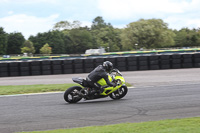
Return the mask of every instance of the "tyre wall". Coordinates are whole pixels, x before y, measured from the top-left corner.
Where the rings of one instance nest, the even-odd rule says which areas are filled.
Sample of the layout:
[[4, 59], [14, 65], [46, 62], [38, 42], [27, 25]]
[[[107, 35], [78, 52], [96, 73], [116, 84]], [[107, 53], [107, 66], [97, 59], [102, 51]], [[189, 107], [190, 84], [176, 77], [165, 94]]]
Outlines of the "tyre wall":
[[75, 58], [54, 60], [26, 61], [22, 62], [18, 61], [12, 62], [0, 62], [0, 77], [24, 76], [44, 75], [61, 74], [85, 73], [87, 73], [91, 72], [96, 66], [97, 66], [101, 64], [105, 61], [110, 61], [113, 63], [114, 67], [119, 69], [121, 71], [136, 71], [149, 70], [170, 69], [193, 68], [200, 68], [200, 53], [196, 53], [194, 54], [176, 54], [149, 55], [137, 56], [133, 55], [125, 56], [119, 56], [97, 57]]

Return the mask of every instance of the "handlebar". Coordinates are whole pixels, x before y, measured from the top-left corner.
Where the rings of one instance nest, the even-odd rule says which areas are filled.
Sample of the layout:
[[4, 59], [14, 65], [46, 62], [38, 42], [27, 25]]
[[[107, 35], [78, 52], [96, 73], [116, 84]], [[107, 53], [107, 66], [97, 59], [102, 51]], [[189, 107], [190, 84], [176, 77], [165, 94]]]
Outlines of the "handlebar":
[[113, 69], [111, 72], [111, 73], [114, 72], [118, 73], [121, 77], [122, 76], [121, 72], [117, 69]]

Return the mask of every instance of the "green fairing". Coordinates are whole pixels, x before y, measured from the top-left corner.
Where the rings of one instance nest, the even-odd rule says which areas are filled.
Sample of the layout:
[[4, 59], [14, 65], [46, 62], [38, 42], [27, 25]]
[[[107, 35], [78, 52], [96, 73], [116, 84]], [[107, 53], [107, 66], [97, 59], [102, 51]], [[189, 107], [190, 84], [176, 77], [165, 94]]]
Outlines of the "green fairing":
[[[113, 87], [109, 87], [105, 88], [103, 93], [100, 94], [103, 95], [108, 95], [120, 88], [125, 82], [125, 79], [121, 76], [115, 76], [115, 80], [120, 79], [122, 83], [114, 88]], [[101, 85], [102, 86], [103, 86], [107, 85], [106, 81], [102, 78], [103, 79], [100, 79], [97, 83]], [[112, 79], [110, 75], [108, 77], [110, 82], [112, 82]], [[109, 91], [109, 93], [104, 93], [108, 91]]]

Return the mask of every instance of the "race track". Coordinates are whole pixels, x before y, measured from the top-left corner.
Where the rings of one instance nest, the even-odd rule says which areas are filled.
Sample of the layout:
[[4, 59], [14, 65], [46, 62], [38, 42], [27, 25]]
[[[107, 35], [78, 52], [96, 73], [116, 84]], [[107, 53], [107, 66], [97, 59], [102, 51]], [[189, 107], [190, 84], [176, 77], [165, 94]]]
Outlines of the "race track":
[[[45, 130], [63, 128], [69, 128], [87, 126], [113, 124], [127, 122], [136, 122], [156, 120], [192, 117], [200, 116], [200, 84], [198, 76], [200, 69], [185, 69], [183, 70], [175, 70], [151, 71], [135, 72], [134, 74], [126, 73], [124, 78], [133, 82], [138, 74], [138, 77], [135, 84], [135, 88], [130, 88], [127, 96], [120, 100], [111, 100], [110, 98], [88, 101], [82, 101], [77, 104], [69, 104], [64, 101], [63, 97], [63, 93], [28, 95], [4, 96], [0, 96], [0, 132], [4, 133], [8, 133], [20, 131], [26, 131]], [[18, 78], [9, 78], [14, 81], [13, 83], [17, 83]], [[172, 79], [164, 80], [167, 77], [171, 77]], [[180, 78], [180, 75], [185, 75], [185, 77]], [[165, 78], [161, 79], [161, 77]]]

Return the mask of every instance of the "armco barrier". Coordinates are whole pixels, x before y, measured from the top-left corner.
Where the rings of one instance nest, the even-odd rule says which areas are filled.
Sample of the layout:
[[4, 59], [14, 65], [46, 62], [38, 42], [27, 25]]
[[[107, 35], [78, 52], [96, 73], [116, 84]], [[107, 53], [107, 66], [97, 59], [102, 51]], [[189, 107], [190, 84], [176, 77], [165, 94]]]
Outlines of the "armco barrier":
[[157, 55], [153, 55], [133, 56], [135, 55], [119, 56], [97, 57], [73, 58], [65, 59], [61, 60], [61, 59], [57, 60], [25, 61], [26, 62], [21, 61], [9, 62], [0, 62], [0, 77], [19, 76], [43, 75], [60, 74], [86, 73], [88, 73], [92, 71], [95, 67], [101, 64], [105, 61], [110, 61], [113, 63], [114, 67], [119, 69], [121, 71], [127, 71], [150, 70], [169, 69], [192, 68], [200, 68], [200, 53], [193, 53], [195, 54], [187, 53], [189, 54], [183, 53], [185, 54], [175, 54]]

